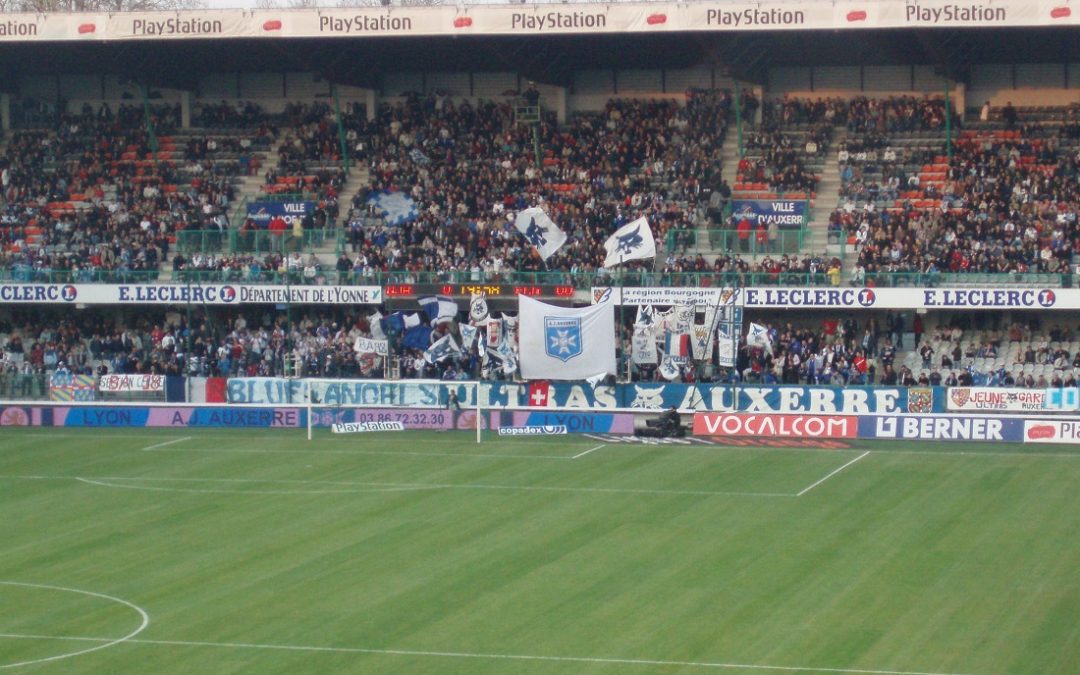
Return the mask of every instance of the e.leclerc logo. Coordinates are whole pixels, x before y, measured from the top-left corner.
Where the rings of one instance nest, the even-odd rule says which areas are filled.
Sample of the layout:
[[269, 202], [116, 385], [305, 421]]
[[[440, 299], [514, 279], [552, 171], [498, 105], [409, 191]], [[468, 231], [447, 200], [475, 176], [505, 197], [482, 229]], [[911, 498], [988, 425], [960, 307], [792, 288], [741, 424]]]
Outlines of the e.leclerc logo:
[[862, 307], [871, 307], [876, 301], [876, 294], [871, 288], [864, 288], [858, 292], [857, 300]]
[[1040, 306], [1047, 308], [1052, 307], [1056, 302], [1056, 293], [1050, 289], [1043, 289], [1038, 294], [1037, 301]]
[[78, 291], [75, 286], [70, 284], [62, 287], [61, 292], [61, 299], [69, 303], [75, 301], [78, 295]]
[[223, 286], [220, 292], [220, 297], [223, 302], [228, 303], [235, 302], [237, 294], [235, 287], [231, 286]]

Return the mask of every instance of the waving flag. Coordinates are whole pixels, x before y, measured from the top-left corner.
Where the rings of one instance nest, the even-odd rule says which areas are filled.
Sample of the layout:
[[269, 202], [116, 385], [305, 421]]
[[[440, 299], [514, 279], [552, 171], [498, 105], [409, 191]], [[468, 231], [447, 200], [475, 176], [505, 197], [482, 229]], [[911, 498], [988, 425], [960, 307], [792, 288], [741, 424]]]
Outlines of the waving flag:
[[458, 312], [458, 307], [456, 302], [452, 298], [445, 296], [426, 296], [428, 297], [419, 298], [418, 301], [427, 318], [430, 325], [435, 325], [456, 319]]
[[431, 344], [429, 348], [424, 353], [424, 359], [429, 363], [433, 364], [455, 355], [461, 354], [461, 350], [451, 335], [448, 334]]
[[656, 344], [651, 327], [635, 325], [634, 332], [632, 338], [632, 361], [636, 364], [657, 364], [657, 355]]
[[690, 338], [689, 334], [668, 332], [665, 336], [664, 350], [666, 357], [670, 358], [679, 363], [684, 362], [690, 357]]
[[472, 326], [468, 324], [462, 323], [459, 327], [462, 343], [462, 347], [467, 350], [470, 350], [477, 337], [479, 332], [479, 328]]
[[370, 196], [366, 201], [371, 205], [381, 214], [385, 222], [389, 225], [398, 226], [419, 218], [419, 213], [415, 201], [404, 193], [395, 191], [383, 191]]
[[605, 241], [604, 246], [607, 253], [604, 264], [605, 268], [616, 266], [624, 262], [635, 260], [652, 258], [656, 257], [656, 249], [655, 240], [646, 217], [642, 217], [620, 228]]
[[533, 207], [519, 212], [515, 221], [515, 227], [537, 250], [545, 261], [559, 249], [566, 242], [566, 236], [543, 210], [537, 207]]
[[766, 327], [760, 324], [751, 322], [746, 340], [747, 345], [751, 347], [759, 347], [770, 353], [774, 349]]
[[483, 325], [489, 320], [489, 310], [485, 294], [472, 293], [469, 308], [469, 319], [475, 325]]
[[402, 333], [411, 328], [418, 327], [421, 323], [419, 315], [415, 313], [411, 313], [407, 314], [399, 311], [393, 313], [386, 317], [386, 328], [391, 331], [397, 333]]
[[519, 339], [522, 376], [529, 380], [541, 378], [559, 380], [585, 379], [600, 374], [616, 373], [615, 348], [614, 309], [610, 304], [596, 305], [577, 309], [551, 305], [519, 295], [520, 321]]

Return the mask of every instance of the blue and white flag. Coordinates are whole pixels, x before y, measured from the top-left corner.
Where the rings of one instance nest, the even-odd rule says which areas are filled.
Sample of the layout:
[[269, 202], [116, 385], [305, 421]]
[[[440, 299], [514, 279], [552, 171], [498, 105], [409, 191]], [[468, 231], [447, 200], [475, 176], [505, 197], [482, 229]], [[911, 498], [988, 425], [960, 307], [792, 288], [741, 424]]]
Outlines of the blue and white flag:
[[379, 340], [386, 340], [386, 335], [382, 323], [384, 316], [380, 311], [376, 310], [373, 314], [367, 316], [372, 338]]
[[465, 323], [459, 324], [459, 329], [461, 337], [461, 345], [463, 349], [467, 351], [470, 350], [477, 337], [480, 329]]
[[475, 325], [485, 325], [489, 319], [489, 308], [484, 294], [472, 293], [469, 308], [469, 320]]
[[455, 320], [458, 313], [458, 305], [452, 298], [445, 296], [429, 296], [417, 299], [427, 318], [430, 325], [435, 325], [446, 322]]
[[397, 333], [402, 333], [408, 329], [420, 326], [421, 322], [420, 317], [417, 313], [406, 313], [398, 311], [391, 314], [385, 318], [386, 326], [387, 330]]
[[367, 202], [372, 205], [382, 216], [387, 225], [398, 226], [419, 218], [419, 213], [415, 201], [403, 192], [395, 191], [383, 191], [368, 197]]
[[417, 148], [410, 149], [409, 155], [413, 162], [419, 165], [426, 165], [430, 164], [431, 160], [424, 152]]
[[642, 259], [654, 258], [656, 254], [656, 243], [647, 219], [644, 216], [618, 229], [605, 241], [604, 246], [607, 253], [604, 264], [606, 268], [616, 266], [624, 262]]
[[433, 364], [455, 355], [461, 354], [461, 350], [450, 334], [448, 334], [431, 344], [429, 348], [424, 353], [424, 359], [429, 363]]
[[519, 344], [521, 374], [524, 379], [579, 380], [617, 372], [615, 352], [614, 306], [608, 303], [581, 308], [570, 308], [550, 305], [525, 296], [519, 296], [520, 321]]
[[533, 207], [519, 212], [515, 221], [515, 227], [537, 250], [545, 261], [559, 249], [565, 242], [567, 237], [543, 210], [537, 207]]
[[758, 347], [763, 349], [767, 352], [771, 354], [773, 347], [767, 328], [763, 325], [751, 322], [745, 343], [750, 347]]

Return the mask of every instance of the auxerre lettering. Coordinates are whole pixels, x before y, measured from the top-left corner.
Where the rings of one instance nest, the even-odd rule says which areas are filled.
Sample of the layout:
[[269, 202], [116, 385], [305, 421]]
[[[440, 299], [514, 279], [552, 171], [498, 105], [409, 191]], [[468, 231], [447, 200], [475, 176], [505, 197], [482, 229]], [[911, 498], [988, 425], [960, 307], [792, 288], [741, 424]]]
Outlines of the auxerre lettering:
[[706, 13], [706, 25], [714, 25], [735, 27], [746, 26], [800, 25], [806, 22], [805, 13], [801, 10], [763, 9], [750, 8], [739, 11], [731, 11], [720, 9], [709, 9]]
[[135, 19], [132, 23], [132, 34], [137, 35], [206, 35], [219, 34], [223, 32], [223, 25], [221, 20], [168, 18], [164, 20], [158, 21], [143, 19]]
[[918, 4], [907, 4], [906, 9], [906, 21], [922, 23], [949, 23], [953, 22], [974, 23], [1002, 23], [1007, 21], [1007, 11], [1005, 7], [995, 7], [973, 4], [964, 6], [956, 4], [930, 7]]
[[411, 17], [396, 17], [383, 14], [375, 15], [359, 14], [349, 17], [321, 15], [319, 19], [319, 32], [348, 33], [411, 31], [413, 26]]
[[536, 13], [516, 12], [512, 14], [511, 27], [517, 29], [533, 30], [538, 32], [551, 29], [590, 28], [606, 28], [606, 15], [601, 13], [583, 12], [561, 12], [553, 11], [544, 13]]
[[36, 22], [21, 21], [13, 20], [0, 21], [0, 37], [11, 36], [36, 36], [38, 33], [38, 27]]

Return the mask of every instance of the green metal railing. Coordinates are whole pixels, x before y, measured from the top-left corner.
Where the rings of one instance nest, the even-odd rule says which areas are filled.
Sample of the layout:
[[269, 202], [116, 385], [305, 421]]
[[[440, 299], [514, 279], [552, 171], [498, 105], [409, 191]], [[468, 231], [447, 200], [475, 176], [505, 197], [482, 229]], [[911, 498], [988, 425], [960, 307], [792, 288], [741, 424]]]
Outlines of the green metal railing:
[[908, 273], [894, 272], [888, 273], [866, 274], [864, 281], [876, 287], [945, 287], [956, 286], [971, 287], [1016, 285], [1017, 286], [1070, 287], [1074, 281], [1074, 275], [1053, 273], [988, 273], [970, 272], [966, 273], [934, 272]]
[[47, 375], [36, 373], [0, 373], [0, 397], [7, 400], [44, 400], [48, 398], [49, 392], [49, 379]]
[[[172, 272], [171, 284], [241, 283], [290, 285], [389, 285], [428, 283], [570, 285], [582, 290], [594, 286], [622, 286], [631, 287], [660, 286], [712, 287], [721, 286], [826, 286], [830, 285], [888, 287], [1017, 287], [1061, 288], [1076, 286], [1077, 276], [1070, 274], [1032, 273], [1019, 274], [961, 273], [888, 273], [870, 274], [860, 280], [825, 273], [783, 272], [657, 272], [630, 270], [566, 272], [508, 271], [497, 274], [479, 274], [468, 271], [382, 271], [366, 273], [350, 270], [325, 269], [306, 279], [301, 268], [285, 273], [256, 264], [237, 270], [177, 270]], [[37, 270], [25, 269], [0, 269], [0, 283], [152, 283], [159, 281], [160, 271], [97, 270], [93, 271]]]
[[9, 269], [0, 269], [0, 282], [29, 283], [149, 283], [156, 282], [162, 273], [158, 270], [77, 270], [55, 269], [35, 269], [27, 267], [18, 267]]
[[760, 242], [753, 231], [744, 240], [735, 229], [725, 228], [723, 229], [707, 229], [703, 237], [698, 230], [687, 230], [677, 229], [669, 230], [665, 237], [666, 250], [681, 253], [694, 249], [706, 248], [715, 253], [723, 252], [744, 255], [754, 258], [767, 255], [778, 255], [799, 253], [809, 235], [809, 230], [805, 228], [794, 230], [778, 230], [775, 242]]
[[309, 253], [333, 243], [335, 253], [342, 252], [344, 245], [344, 231], [336, 228], [330, 229], [304, 230], [297, 236], [291, 229], [277, 234], [266, 230], [229, 230], [225, 231], [185, 230], [177, 232], [177, 250], [186, 255], [199, 253], [230, 254], [246, 253], [253, 254], [264, 254], [273, 253], [282, 254], [296, 252]]

